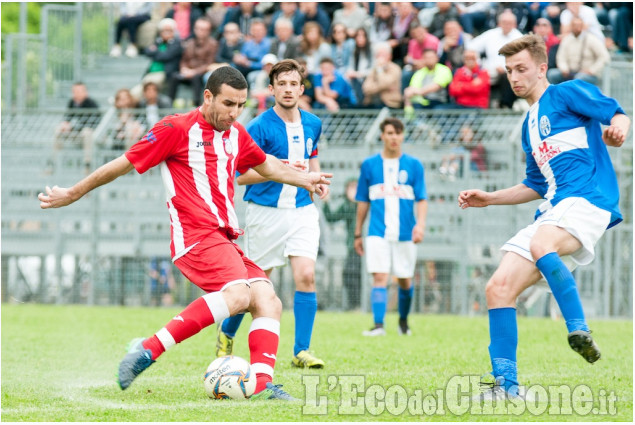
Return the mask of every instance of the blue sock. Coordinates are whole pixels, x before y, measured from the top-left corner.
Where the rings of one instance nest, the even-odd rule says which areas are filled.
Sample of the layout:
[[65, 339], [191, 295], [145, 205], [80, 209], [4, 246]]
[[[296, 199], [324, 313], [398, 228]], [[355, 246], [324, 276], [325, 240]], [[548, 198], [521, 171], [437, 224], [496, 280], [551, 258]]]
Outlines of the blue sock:
[[555, 251], [544, 256], [536, 261], [536, 265], [547, 281], [556, 300], [564, 318], [569, 332], [580, 330], [589, 331], [584, 315], [580, 298], [574, 277], [562, 261]]
[[505, 378], [504, 389], [510, 393], [517, 394], [518, 388], [516, 353], [518, 338], [516, 314], [516, 308], [506, 307], [508, 308], [497, 308], [489, 310], [489, 319], [490, 341], [489, 350], [494, 378], [501, 376]]
[[234, 338], [236, 333], [240, 326], [245, 314], [241, 313], [230, 317], [224, 320], [221, 327], [223, 333], [224, 333], [231, 338]]
[[315, 292], [306, 292], [296, 291], [294, 298], [295, 333], [294, 355], [297, 355], [300, 351], [309, 349], [315, 317], [317, 310], [317, 298]]
[[414, 286], [409, 287], [411, 288], [405, 289], [399, 288], [398, 301], [398, 305], [399, 317], [403, 320], [407, 319], [411, 306], [414, 290]]
[[373, 287], [371, 294], [371, 299], [372, 307], [374, 318], [374, 324], [383, 324], [386, 311], [387, 297], [387, 288], [383, 287]]

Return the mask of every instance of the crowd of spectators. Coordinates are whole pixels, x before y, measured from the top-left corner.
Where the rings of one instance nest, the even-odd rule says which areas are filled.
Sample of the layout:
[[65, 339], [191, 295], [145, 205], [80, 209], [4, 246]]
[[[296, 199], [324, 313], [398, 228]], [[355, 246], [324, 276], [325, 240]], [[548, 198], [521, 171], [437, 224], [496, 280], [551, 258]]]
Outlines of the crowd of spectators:
[[416, 108], [511, 108], [520, 105], [505, 76], [504, 60], [497, 52], [502, 45], [530, 31], [541, 35], [547, 44], [549, 56], [549, 81], [556, 83], [572, 79], [582, 79], [593, 84], [600, 84], [603, 69], [613, 54], [632, 53], [632, 3], [478, 2], [361, 2], [319, 3], [315, 2], [203, 3], [178, 2], [169, 6], [158, 23], [156, 41], [144, 49], [139, 48], [136, 41], [138, 27], [150, 19], [151, 11], [158, 3], [121, 3], [112, 57], [121, 57], [124, 34], [128, 34], [127, 56], [145, 55], [152, 60], [139, 85], [130, 89], [133, 99], [141, 103], [144, 84], [152, 83], [172, 101], [184, 97], [178, 89], [183, 85], [190, 86], [192, 94], [186, 98], [194, 105], [200, 103], [205, 80], [217, 66], [229, 64], [240, 70], [250, 83], [252, 105], [263, 108], [268, 105], [264, 70], [279, 60], [290, 58], [301, 60], [306, 64], [304, 107], [336, 111], [342, 108], [376, 107], [405, 108], [406, 117]]

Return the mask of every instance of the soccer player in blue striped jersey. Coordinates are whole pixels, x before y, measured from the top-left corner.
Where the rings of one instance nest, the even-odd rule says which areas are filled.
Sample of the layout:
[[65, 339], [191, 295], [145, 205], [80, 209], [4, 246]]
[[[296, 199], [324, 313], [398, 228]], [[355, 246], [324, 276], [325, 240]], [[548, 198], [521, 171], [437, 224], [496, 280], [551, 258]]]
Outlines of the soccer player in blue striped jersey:
[[[398, 280], [399, 288], [399, 333], [405, 335], [411, 334], [407, 320], [413, 296], [412, 278], [414, 274], [416, 259], [416, 244], [423, 240], [427, 213], [427, 200], [423, 166], [419, 160], [402, 152], [402, 146], [404, 139], [404, 125], [399, 119], [388, 117], [380, 124], [381, 138], [384, 144], [382, 152], [368, 158], [362, 163], [356, 197], [358, 201], [354, 245], [358, 255], [366, 255], [367, 271], [373, 275], [373, 288], [371, 292], [371, 300], [375, 327], [362, 333], [366, 336], [385, 336], [384, 322], [387, 300], [387, 285], [391, 271]], [[362, 227], [370, 210], [370, 221], [365, 248], [362, 239]]]
[[[516, 361], [518, 338], [516, 318], [516, 299], [525, 289], [545, 278], [560, 308], [567, 327], [569, 346], [591, 364], [600, 359], [600, 351], [590, 334], [575, 281], [571, 271], [575, 266], [589, 264], [594, 259], [594, 246], [606, 230], [622, 221], [618, 205], [619, 195], [617, 179], [606, 146], [618, 147], [623, 144], [630, 128], [630, 120], [616, 101], [603, 95], [596, 86], [577, 80], [551, 86], [546, 78], [547, 58], [544, 41], [537, 35], [526, 35], [503, 46], [498, 53], [506, 57], [507, 76], [516, 95], [527, 100], [530, 107], [523, 124], [522, 146], [526, 156], [526, 178], [518, 185], [493, 192], [472, 189], [460, 192], [458, 202], [461, 208], [519, 204], [544, 198], [536, 213], [535, 221], [512, 237], [502, 248], [505, 253], [499, 266], [487, 284], [486, 295], [489, 313], [491, 374], [484, 377], [490, 388], [478, 398], [495, 399], [526, 396], [519, 389]], [[602, 131], [601, 124], [608, 126]]]
[[[247, 186], [244, 198], [247, 203], [245, 252], [269, 277], [274, 267], [284, 266], [288, 256], [296, 286], [294, 298], [295, 341], [292, 365], [303, 368], [324, 368], [325, 362], [313, 355], [309, 350], [317, 308], [315, 281], [315, 266], [319, 243], [319, 214], [308, 191], [291, 186], [267, 180], [254, 171], [250, 170], [238, 177], [238, 183]], [[277, 157], [289, 166], [303, 172], [318, 171], [320, 167], [318, 156], [318, 143], [322, 129], [321, 120], [316, 116], [298, 108], [298, 101], [303, 92], [302, 77], [302, 67], [294, 60], [288, 59], [275, 64], [270, 72], [270, 89], [275, 99], [275, 105], [250, 122], [246, 128], [254, 140], [266, 154]], [[242, 320], [242, 314], [225, 321], [218, 331], [217, 356], [231, 354], [235, 334]], [[328, 195], [328, 186], [322, 185], [321, 199]]]

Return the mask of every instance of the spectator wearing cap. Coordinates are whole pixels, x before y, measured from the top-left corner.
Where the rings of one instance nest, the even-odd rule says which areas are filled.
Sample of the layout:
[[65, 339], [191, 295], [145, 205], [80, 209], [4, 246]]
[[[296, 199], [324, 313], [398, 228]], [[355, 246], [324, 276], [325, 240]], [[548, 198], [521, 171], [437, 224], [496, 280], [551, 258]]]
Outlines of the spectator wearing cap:
[[392, 48], [388, 42], [379, 43], [375, 46], [374, 65], [371, 69], [362, 86], [362, 90], [364, 95], [363, 102], [364, 107], [380, 108], [386, 106], [392, 108], [400, 108], [402, 101], [402, 70], [396, 63], [392, 62]]
[[183, 51], [181, 41], [176, 33], [176, 23], [173, 19], [165, 18], [159, 22], [158, 26], [159, 36], [153, 44], [144, 50], [144, 54], [152, 59], [149, 67], [140, 84], [136, 86], [132, 89], [133, 97], [140, 99], [143, 85], [147, 82], [152, 81], [162, 89], [165, 82], [179, 71], [180, 62]]
[[463, 59], [464, 65], [457, 70], [449, 86], [449, 93], [454, 99], [455, 104], [467, 108], [479, 108], [486, 109], [489, 107], [490, 89], [489, 75], [487, 71], [481, 69], [478, 63], [478, 56], [475, 51], [465, 50]]
[[333, 113], [339, 111], [337, 110], [355, 107], [357, 103], [352, 87], [340, 72], [337, 71], [333, 60], [327, 57], [320, 60], [320, 73], [316, 74], [314, 79], [315, 85], [315, 108], [325, 108]]
[[200, 105], [202, 102], [202, 96], [204, 85], [203, 76], [208, 70], [209, 66], [213, 64], [218, 50], [218, 42], [214, 39], [210, 37], [212, 29], [211, 21], [204, 17], [196, 20], [194, 27], [194, 37], [188, 40], [183, 43], [183, 53], [180, 63], [179, 72], [168, 80], [168, 96], [175, 100], [177, 92], [179, 84], [186, 84], [191, 85], [193, 105]]
[[253, 19], [251, 23], [248, 39], [243, 44], [239, 54], [234, 55], [233, 62], [236, 68], [242, 72], [246, 77], [249, 72], [256, 70], [261, 69], [261, 61], [265, 54], [269, 53], [271, 46], [271, 41], [267, 36], [267, 29], [265, 23], [260, 19]]
[[285, 17], [280, 17], [275, 22], [275, 36], [271, 41], [270, 53], [272, 53], [276, 56], [278, 60], [289, 59], [294, 59], [298, 57], [300, 53], [300, 43], [298, 37], [295, 36], [292, 21]]
[[250, 97], [253, 99], [257, 106], [259, 113], [262, 112], [275, 103], [272, 95], [269, 89], [269, 74], [272, 68], [278, 61], [276, 54], [269, 53], [264, 55], [261, 61], [262, 68], [259, 70], [250, 72], [248, 79], [250, 90]]
[[610, 56], [603, 42], [588, 31], [584, 30], [584, 23], [581, 18], [575, 17], [571, 21], [571, 32], [564, 37], [560, 43], [556, 57], [557, 67], [552, 69], [548, 70], [547, 75], [548, 81], [554, 84], [574, 79], [579, 79], [592, 84], [598, 84], [603, 68], [610, 60]]

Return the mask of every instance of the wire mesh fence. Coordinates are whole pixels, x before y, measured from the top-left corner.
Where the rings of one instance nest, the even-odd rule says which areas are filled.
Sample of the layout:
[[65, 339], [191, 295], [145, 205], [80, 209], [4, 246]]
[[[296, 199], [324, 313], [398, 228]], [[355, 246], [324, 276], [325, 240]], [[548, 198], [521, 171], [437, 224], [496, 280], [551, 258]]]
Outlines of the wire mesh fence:
[[[200, 295], [200, 290], [190, 284], [166, 258], [169, 252], [169, 220], [159, 171], [153, 169], [141, 176], [133, 172], [97, 190], [75, 204], [62, 210], [39, 210], [37, 195], [47, 185], [69, 186], [88, 173], [86, 158], [93, 168], [122, 154], [131, 141], [117, 140], [122, 115], [113, 109], [84, 112], [93, 140], [90, 157], [80, 142], [65, 143], [56, 153], [59, 126], [67, 111], [15, 110], [2, 114], [2, 298], [4, 302], [84, 303], [91, 304], [154, 305], [185, 304]], [[448, 111], [425, 112], [407, 122], [404, 150], [420, 159], [425, 166], [429, 205], [426, 238], [418, 247], [413, 311], [431, 313], [481, 314], [485, 311], [484, 286], [500, 259], [499, 247], [522, 226], [531, 221], [536, 204], [461, 211], [454, 203], [459, 190], [474, 187], [492, 191], [515, 184], [523, 178], [524, 167], [518, 130], [523, 117], [517, 113]], [[609, 231], [599, 243], [597, 260], [577, 272], [583, 300], [591, 316], [631, 316], [632, 311], [632, 135], [624, 148], [611, 150], [621, 187], [624, 223]], [[363, 259], [352, 252], [347, 223], [354, 219], [354, 208], [339, 219], [328, 222], [322, 213], [322, 240], [316, 268], [319, 307], [332, 310], [369, 309], [370, 280]], [[346, 202], [346, 182], [357, 178], [362, 160], [380, 150], [377, 123], [395, 111], [383, 110], [370, 112], [344, 111], [335, 115], [320, 113], [326, 128], [319, 155], [322, 169], [335, 173], [329, 205], [333, 212]], [[548, 292], [539, 288], [525, 293], [519, 300], [519, 311], [542, 316], [550, 311]], [[292, 305], [294, 283], [288, 266], [274, 272], [273, 280], [286, 308]], [[240, 223], [244, 223], [243, 187], [237, 187], [236, 207]], [[126, 111], [145, 131], [144, 110]], [[393, 283], [388, 295], [394, 299], [397, 286]], [[471, 153], [479, 144], [481, 151], [477, 159]], [[252, 115], [248, 110], [241, 119], [248, 120]], [[325, 210], [324, 202], [318, 202], [318, 208]], [[329, 131], [331, 125], [342, 130]]]

